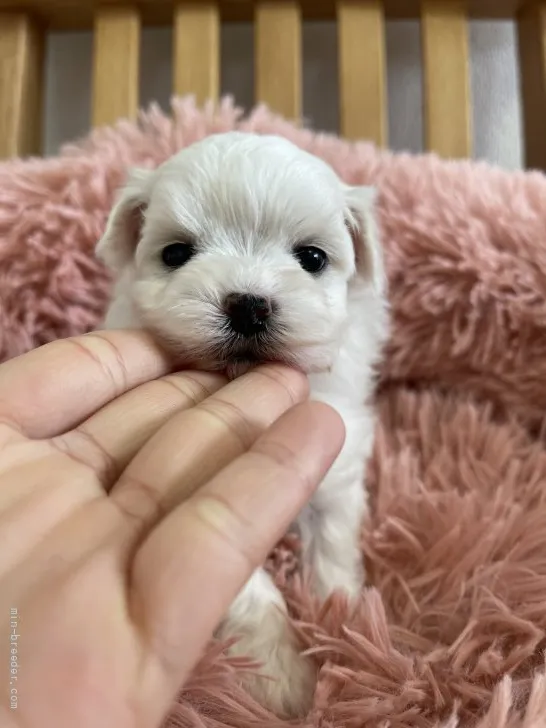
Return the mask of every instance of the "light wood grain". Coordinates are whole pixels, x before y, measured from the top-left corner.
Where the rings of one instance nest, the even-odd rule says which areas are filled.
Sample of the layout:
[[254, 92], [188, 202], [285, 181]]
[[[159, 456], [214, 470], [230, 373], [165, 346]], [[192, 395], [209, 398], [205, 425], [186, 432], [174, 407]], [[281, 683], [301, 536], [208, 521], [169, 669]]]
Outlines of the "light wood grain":
[[114, 7], [101, 7], [97, 12], [95, 19], [93, 62], [92, 123], [96, 126], [111, 124], [121, 118], [132, 118], [136, 116], [138, 108], [140, 39], [140, 19], [137, 9], [132, 6], [118, 6]]
[[43, 50], [43, 37], [29, 17], [23, 14], [10, 14], [0, 13], [0, 158], [31, 155], [40, 153], [41, 131], [41, 117]]
[[365, 139], [384, 146], [387, 142], [385, 37], [385, 25], [381, 0], [341, 0], [338, 4], [338, 32], [341, 134], [350, 139]]
[[209, 99], [218, 100], [220, 80], [219, 74], [220, 66], [220, 19], [218, 5], [213, 2], [202, 2], [198, 4], [194, 2], [190, 4], [182, 3], [176, 6], [174, 25], [174, 92], [178, 95], [194, 94], [199, 105]]
[[424, 0], [422, 10], [422, 31], [426, 148], [448, 158], [458, 158], [471, 156], [472, 151], [471, 128], [471, 108], [469, 74], [469, 49], [466, 4], [457, 0]]
[[528, 8], [520, 15], [518, 23], [518, 31], [520, 66], [522, 89], [525, 147], [525, 162], [527, 167], [546, 171], [546, 1]]
[[[94, 14], [99, 5], [106, 6], [115, 5], [120, 0], [0, 0], [0, 9], [32, 11], [33, 15], [57, 29], [88, 29], [92, 27]], [[514, 18], [518, 10], [530, 0], [468, 0], [468, 12], [472, 17], [483, 18]], [[138, 0], [138, 4], [144, 24], [159, 24], [166, 25], [172, 23], [173, 0]], [[255, 6], [259, 0], [219, 0], [223, 21], [252, 21]], [[323, 20], [331, 20], [335, 18], [337, 0], [300, 0], [304, 19]], [[419, 18], [421, 0], [384, 0], [385, 13], [388, 18]], [[285, 0], [269, 0], [281, 3]]]
[[261, 2], [256, 6], [255, 25], [255, 63], [256, 83], [255, 94], [257, 102], [264, 102], [276, 112], [292, 119], [297, 119], [301, 116], [302, 84], [301, 13], [297, 2], [286, 2]]

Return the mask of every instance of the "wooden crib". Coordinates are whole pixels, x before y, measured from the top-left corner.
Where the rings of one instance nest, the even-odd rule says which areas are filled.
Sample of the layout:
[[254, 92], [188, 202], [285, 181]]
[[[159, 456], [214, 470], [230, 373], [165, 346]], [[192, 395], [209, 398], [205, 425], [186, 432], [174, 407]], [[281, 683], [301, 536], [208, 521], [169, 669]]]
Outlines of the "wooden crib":
[[199, 102], [218, 97], [220, 85], [220, 23], [235, 21], [253, 21], [255, 37], [255, 101], [263, 101], [288, 118], [300, 118], [302, 91], [302, 23], [309, 19], [337, 19], [338, 47], [340, 133], [350, 139], [370, 139], [381, 145], [388, 145], [386, 98], [385, 18], [421, 18], [424, 96], [425, 147], [447, 157], [468, 157], [472, 155], [468, 28], [468, 18], [515, 18], [517, 23], [524, 124], [526, 167], [546, 170], [546, 0], [177, 0], [136, 0], [122, 3], [103, 0], [0, 0], [0, 158], [40, 153], [44, 37], [49, 29], [94, 29], [92, 125], [110, 124], [120, 117], [134, 117], [138, 106], [140, 31], [142, 24], [173, 24], [174, 42], [173, 65], [174, 93], [181, 95], [193, 93]]

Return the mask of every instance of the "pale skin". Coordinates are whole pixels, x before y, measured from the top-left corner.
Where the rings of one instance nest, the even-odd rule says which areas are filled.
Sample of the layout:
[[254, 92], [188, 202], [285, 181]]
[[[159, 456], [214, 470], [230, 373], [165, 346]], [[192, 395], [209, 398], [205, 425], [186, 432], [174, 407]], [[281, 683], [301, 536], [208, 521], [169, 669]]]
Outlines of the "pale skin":
[[109, 331], [51, 344], [0, 366], [0, 639], [5, 648], [0, 664], [0, 724], [8, 728], [157, 728], [237, 593], [308, 500], [341, 449], [345, 433], [340, 417], [328, 405], [307, 401], [307, 379], [300, 373], [282, 366], [264, 366], [228, 384], [220, 374], [171, 371], [171, 363], [144, 333]]

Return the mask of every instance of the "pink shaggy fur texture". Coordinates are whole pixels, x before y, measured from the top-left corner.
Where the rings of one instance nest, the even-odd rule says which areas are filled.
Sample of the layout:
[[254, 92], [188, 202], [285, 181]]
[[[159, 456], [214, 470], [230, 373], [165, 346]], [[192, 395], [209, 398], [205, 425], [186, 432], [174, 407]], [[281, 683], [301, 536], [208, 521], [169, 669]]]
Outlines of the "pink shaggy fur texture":
[[[509, 173], [482, 163], [442, 161], [433, 156], [398, 155], [303, 130], [259, 107], [246, 117], [228, 100], [200, 111], [187, 99], [174, 101], [170, 117], [151, 107], [138, 121], [96, 131], [87, 140], [65, 147], [58, 158], [7, 162], [0, 167], [0, 359], [14, 356], [46, 341], [86, 331], [97, 324], [108, 298], [109, 280], [92, 253], [127, 165], [156, 165], [177, 150], [210, 133], [236, 128], [285, 136], [328, 161], [348, 183], [375, 183], [379, 190], [379, 216], [386, 253], [394, 327], [378, 396], [380, 416], [375, 452], [370, 467], [373, 511], [362, 532], [362, 548], [372, 586], [364, 591], [358, 607], [351, 611], [337, 596], [321, 606], [295, 574], [298, 543], [287, 538], [272, 554], [268, 565], [289, 599], [294, 627], [320, 670], [313, 710], [299, 725], [326, 728], [457, 728], [538, 728], [546, 725], [546, 469], [546, 178], [538, 173]], [[253, 666], [226, 658], [219, 644], [211, 644], [173, 709], [168, 725], [201, 728], [228, 726], [270, 728], [280, 723], [243, 693], [237, 682], [238, 673]]]

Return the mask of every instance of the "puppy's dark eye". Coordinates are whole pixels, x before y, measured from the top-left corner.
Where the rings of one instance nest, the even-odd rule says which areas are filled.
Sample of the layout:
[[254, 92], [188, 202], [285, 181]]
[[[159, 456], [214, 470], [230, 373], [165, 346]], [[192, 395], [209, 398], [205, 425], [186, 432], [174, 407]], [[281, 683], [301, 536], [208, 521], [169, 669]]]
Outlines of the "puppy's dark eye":
[[190, 243], [177, 242], [166, 246], [161, 252], [161, 259], [164, 265], [168, 268], [175, 269], [183, 266], [195, 255], [195, 247]]
[[320, 248], [313, 246], [304, 246], [297, 248], [293, 253], [304, 270], [312, 274], [317, 274], [323, 271], [328, 263], [328, 258], [326, 253]]

